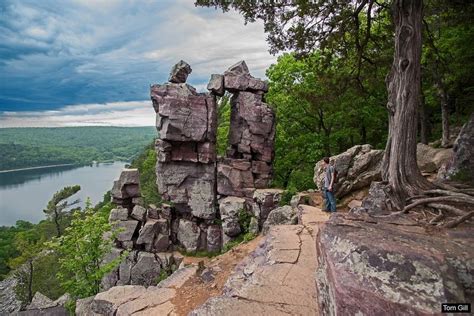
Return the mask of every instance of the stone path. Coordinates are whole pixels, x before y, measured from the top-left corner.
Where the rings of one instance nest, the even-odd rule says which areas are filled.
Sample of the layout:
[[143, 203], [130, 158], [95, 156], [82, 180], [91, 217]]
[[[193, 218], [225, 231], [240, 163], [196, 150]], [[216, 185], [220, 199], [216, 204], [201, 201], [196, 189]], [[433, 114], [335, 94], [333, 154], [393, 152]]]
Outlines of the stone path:
[[328, 215], [315, 207], [300, 205], [298, 207], [300, 212], [299, 225], [281, 225], [272, 227], [267, 236], [253, 253], [237, 267], [236, 272], [228, 279], [222, 295], [210, 299], [201, 307], [193, 311], [191, 315], [274, 315], [318, 315], [315, 278], [314, 277], [317, 266], [315, 240], [320, 224], [328, 219]]

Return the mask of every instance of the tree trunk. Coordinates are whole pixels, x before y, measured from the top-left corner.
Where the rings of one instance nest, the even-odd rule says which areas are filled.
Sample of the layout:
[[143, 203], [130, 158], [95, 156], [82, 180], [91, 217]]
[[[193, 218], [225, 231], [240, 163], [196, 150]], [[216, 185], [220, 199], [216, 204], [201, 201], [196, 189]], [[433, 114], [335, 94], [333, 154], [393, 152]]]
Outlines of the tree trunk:
[[421, 32], [422, 28], [422, 0], [394, 0], [395, 47], [394, 58], [391, 70], [386, 79], [388, 92], [389, 132], [382, 168], [382, 179], [388, 182], [390, 194], [390, 207], [399, 210], [403, 209], [407, 197], [420, 194], [422, 190], [430, 187], [428, 181], [422, 176], [417, 164], [416, 156], [417, 134], [417, 111], [420, 99], [421, 50], [422, 46]]
[[449, 129], [449, 122], [448, 101], [447, 94], [445, 89], [441, 81], [438, 85], [438, 93], [441, 105], [442, 123], [442, 137], [441, 146], [445, 148], [450, 146], [449, 145], [450, 132]]
[[57, 236], [58, 238], [61, 237], [61, 233], [59, 219], [59, 215], [57, 211], [55, 209], [55, 213], [54, 220], [57, 232]]
[[425, 106], [425, 98], [422, 90], [421, 89], [421, 94], [419, 112], [419, 117], [420, 131], [419, 129], [420, 135], [420, 142], [424, 144], [428, 144], [428, 135], [427, 120]]

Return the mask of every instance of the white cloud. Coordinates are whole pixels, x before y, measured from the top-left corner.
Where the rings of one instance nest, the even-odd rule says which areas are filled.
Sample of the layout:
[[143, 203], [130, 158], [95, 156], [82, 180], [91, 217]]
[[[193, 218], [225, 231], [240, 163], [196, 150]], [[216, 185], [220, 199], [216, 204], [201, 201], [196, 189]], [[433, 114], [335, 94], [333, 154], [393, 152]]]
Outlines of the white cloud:
[[117, 102], [102, 104], [83, 104], [66, 106], [57, 110], [41, 111], [30, 111], [22, 112], [6, 111], [0, 114], [0, 127], [4, 128], [11, 127], [54, 127], [79, 126], [153, 126], [155, 122], [155, 113], [152, 106], [151, 101], [131, 101], [129, 102]]
[[[9, 55], [0, 56], [0, 72], [5, 78], [0, 91], [0, 125], [25, 126], [40, 123], [26, 122], [26, 117], [41, 118], [42, 127], [46, 124], [101, 124], [105, 121], [123, 124], [124, 118], [110, 116], [93, 119], [93, 114], [77, 117], [77, 122], [73, 122], [74, 115], [65, 119], [66, 104], [90, 104], [95, 103], [122, 104], [129, 103], [121, 101], [148, 99], [149, 84], [166, 82], [171, 65], [182, 59], [190, 63], [193, 70], [188, 81], [202, 92], [211, 74], [224, 72], [229, 66], [242, 59], [246, 61], [252, 74], [263, 79], [266, 70], [277, 59], [269, 54], [262, 23], [258, 22], [245, 25], [243, 17], [233, 11], [224, 13], [213, 8], [194, 7], [194, 0], [75, 0], [71, 1], [47, 0], [38, 1], [28, 0], [18, 2], [6, 0], [6, 13], [4, 21], [0, 21], [0, 42], [10, 48]], [[31, 111], [36, 106], [41, 109], [60, 109], [64, 115], [45, 119], [50, 111], [44, 111], [37, 115]], [[128, 118], [126, 124], [133, 124]], [[139, 113], [132, 113], [140, 118]]]

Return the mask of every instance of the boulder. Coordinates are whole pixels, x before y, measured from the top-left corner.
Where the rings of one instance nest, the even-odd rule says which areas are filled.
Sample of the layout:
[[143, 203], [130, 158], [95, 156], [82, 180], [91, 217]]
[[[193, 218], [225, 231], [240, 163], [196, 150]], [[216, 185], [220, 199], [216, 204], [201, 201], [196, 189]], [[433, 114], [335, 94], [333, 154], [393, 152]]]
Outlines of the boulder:
[[139, 205], [135, 205], [130, 216], [135, 219], [142, 222], [145, 222], [146, 218], [147, 211], [144, 207]]
[[142, 286], [130, 285], [124, 286], [119, 286], [112, 288], [107, 291], [99, 293], [94, 297], [90, 305], [90, 309], [95, 313], [101, 315], [116, 315], [117, 310], [119, 306], [129, 301], [136, 299], [142, 295], [146, 294], [146, 288]]
[[253, 195], [253, 200], [252, 211], [254, 215], [257, 219], [260, 226], [264, 223], [267, 218], [269, 213], [274, 209], [277, 208], [281, 199], [281, 195], [285, 191], [281, 189], [256, 189]]
[[[215, 194], [213, 189], [215, 185], [215, 167], [211, 164], [204, 164], [188, 162], [171, 162], [169, 163], [157, 164], [157, 186], [159, 191], [165, 199], [173, 202], [176, 209], [181, 212], [192, 212], [196, 215], [202, 216], [206, 219], [211, 219], [215, 217]], [[200, 194], [200, 189], [205, 190]], [[190, 208], [192, 204], [194, 209]]]
[[226, 196], [252, 197], [255, 189], [254, 182], [254, 177], [251, 171], [251, 162], [245, 159], [241, 159], [221, 158], [217, 165], [217, 193]]
[[249, 232], [255, 235], [257, 235], [259, 232], [259, 223], [257, 219], [258, 218], [252, 217], [249, 224]]
[[177, 237], [178, 241], [183, 245], [186, 250], [191, 252], [198, 250], [198, 244], [200, 236], [200, 229], [196, 223], [185, 219], [179, 219], [179, 225]]
[[109, 222], [122, 221], [126, 221], [128, 218], [128, 213], [129, 213], [127, 209], [122, 207], [118, 207], [111, 210], [109, 216]]
[[207, 229], [207, 251], [212, 252], [218, 252], [221, 250], [222, 246], [222, 230], [221, 226], [217, 225], [210, 225]]
[[224, 74], [245, 75], [249, 75], [250, 73], [247, 65], [245, 61], [241, 60], [228, 68], [225, 72]]
[[168, 235], [162, 234], [160, 233], [155, 239], [153, 249], [155, 251], [164, 252], [162, 251], [167, 251], [169, 246], [170, 240]]
[[[119, 269], [117, 268], [112, 271], [103, 277], [101, 281], [101, 289], [103, 290], [107, 290], [112, 287], [114, 287], [117, 283], [119, 279]], [[121, 256], [123, 250], [122, 249], [113, 247], [107, 255], [103, 258], [102, 263], [104, 265], [109, 263]]]
[[159, 231], [158, 226], [158, 220], [151, 219], [150, 218], [140, 230], [139, 235], [139, 236], [136, 242], [139, 245], [143, 244], [151, 246], [153, 244], [155, 236], [158, 232]]
[[[383, 156], [383, 150], [374, 150], [371, 145], [357, 145], [342, 153], [329, 159], [338, 172], [338, 178], [335, 187], [335, 195], [339, 198], [343, 197], [353, 191], [369, 186], [371, 182], [381, 180], [381, 174], [380, 168]], [[315, 164], [313, 181], [320, 190], [323, 188], [325, 172], [323, 166], [322, 160]]]
[[189, 74], [193, 71], [192, 70], [189, 64], [182, 60], [181, 60], [176, 64], [175, 64], [171, 70], [169, 77], [169, 82], [176, 83], [185, 83]]
[[117, 222], [113, 225], [113, 229], [118, 231], [118, 234], [116, 238], [119, 241], [128, 241], [132, 240], [132, 238], [138, 226], [139, 222], [135, 220], [127, 220], [125, 221], [121, 221]]
[[95, 313], [92, 309], [92, 303], [94, 299], [94, 297], [93, 296], [82, 299], [78, 299], [76, 302], [76, 306], [75, 311], [76, 316], [99, 316], [100, 314]]
[[135, 265], [138, 253], [138, 251], [131, 251], [125, 259], [120, 263], [119, 268], [119, 279], [117, 283], [117, 285], [126, 285], [130, 284], [132, 267]]
[[239, 213], [246, 210], [246, 203], [245, 199], [237, 197], [230, 196], [223, 199], [219, 200], [219, 208], [221, 216], [222, 222], [222, 226], [223, 232], [227, 235], [231, 237], [235, 237], [241, 233], [241, 228], [239, 222]]
[[160, 262], [158, 261], [153, 253], [145, 252], [139, 252], [136, 264], [131, 268], [130, 277], [130, 283], [133, 285], [140, 285], [147, 286], [156, 285], [158, 276], [159, 277], [161, 270]]
[[121, 174], [118, 180], [114, 182], [113, 188], [111, 193], [113, 201], [118, 204], [122, 205], [125, 199], [129, 199], [131, 204], [132, 199], [135, 198], [140, 197], [139, 178], [139, 173], [138, 169], [124, 169]]
[[420, 143], [417, 146], [417, 162], [418, 166], [422, 172], [431, 173], [436, 173], [440, 167], [450, 159], [452, 155], [452, 150], [444, 148], [434, 148], [428, 145]]
[[454, 143], [453, 150], [453, 155], [450, 160], [448, 160], [438, 173], [438, 177], [442, 179], [451, 179], [474, 183], [474, 159], [471, 157], [474, 157], [474, 113], [472, 113], [467, 123], [462, 128]]
[[268, 232], [271, 226], [278, 225], [294, 225], [298, 223], [298, 217], [295, 209], [290, 206], [286, 205], [275, 209], [270, 212], [263, 226], [262, 230], [265, 235]]
[[223, 96], [224, 94], [224, 76], [219, 74], [212, 74], [209, 82], [207, 86], [207, 89], [212, 93], [219, 96]]
[[15, 288], [17, 284], [17, 279], [13, 276], [10, 276], [1, 281], [0, 282], [0, 311], [8, 315], [13, 314], [19, 311], [21, 307], [21, 301], [17, 299], [15, 292]]
[[373, 218], [366, 222], [363, 217], [350, 218], [341, 214], [334, 214], [318, 234], [317, 243], [319, 267], [317, 272], [318, 300], [321, 315], [352, 315], [355, 311], [362, 315], [439, 315], [442, 302], [467, 302], [473, 293], [474, 251], [471, 246], [474, 241], [471, 227], [460, 229], [454, 235], [447, 232], [426, 233], [422, 227], [396, 225]]
[[39, 292], [36, 292], [31, 302], [26, 308], [27, 310], [40, 309], [44, 309], [52, 307], [57, 306], [57, 303], [56, 303], [52, 300], [43, 294]]

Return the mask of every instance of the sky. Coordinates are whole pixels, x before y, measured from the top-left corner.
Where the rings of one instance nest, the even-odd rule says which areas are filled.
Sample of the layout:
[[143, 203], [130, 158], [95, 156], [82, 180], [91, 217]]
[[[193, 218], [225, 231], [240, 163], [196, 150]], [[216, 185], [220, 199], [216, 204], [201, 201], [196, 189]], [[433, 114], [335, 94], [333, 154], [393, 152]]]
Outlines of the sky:
[[246, 61], [252, 74], [256, 77], [264, 78], [266, 70], [277, 58], [269, 54], [262, 23], [245, 24], [242, 17], [236, 12], [222, 13], [221, 9], [195, 7], [193, 0], [1, 0], [0, 4], [0, 127], [89, 126], [103, 125], [126, 126], [154, 125], [155, 116], [149, 97], [149, 84], [167, 82], [170, 68], [181, 59], [189, 63], [193, 70], [187, 81], [200, 91], [204, 91], [211, 73], [222, 73], [230, 66], [241, 59]]

